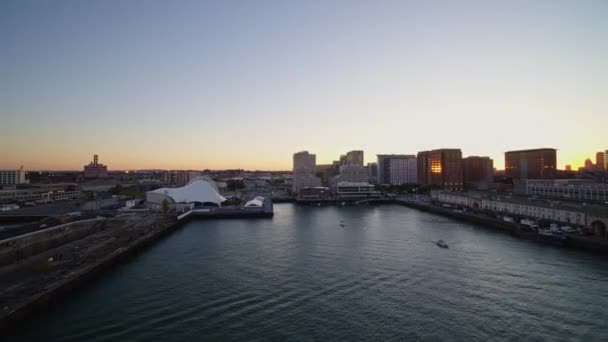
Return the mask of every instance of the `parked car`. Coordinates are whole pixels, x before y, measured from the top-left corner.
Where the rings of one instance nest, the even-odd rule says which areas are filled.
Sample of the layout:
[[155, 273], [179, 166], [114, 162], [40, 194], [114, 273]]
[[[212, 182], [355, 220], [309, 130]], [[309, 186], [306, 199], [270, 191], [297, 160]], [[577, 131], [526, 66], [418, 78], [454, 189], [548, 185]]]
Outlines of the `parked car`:
[[569, 226], [562, 226], [561, 229], [563, 232], [568, 233], [577, 233], [577, 230]]

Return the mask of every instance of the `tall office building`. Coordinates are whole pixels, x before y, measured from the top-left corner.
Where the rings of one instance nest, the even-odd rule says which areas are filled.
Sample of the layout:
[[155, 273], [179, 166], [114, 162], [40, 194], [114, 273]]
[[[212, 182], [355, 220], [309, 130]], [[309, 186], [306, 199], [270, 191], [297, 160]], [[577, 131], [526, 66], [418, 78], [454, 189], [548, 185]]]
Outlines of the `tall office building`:
[[493, 167], [493, 160], [488, 157], [471, 156], [463, 159], [463, 177], [465, 188], [469, 189], [488, 190], [493, 182], [493, 176], [494, 172]]
[[303, 188], [316, 187], [321, 187], [321, 179], [316, 176], [316, 157], [314, 154], [310, 154], [306, 151], [302, 151], [294, 154], [293, 157], [293, 191], [297, 193]]
[[538, 149], [511, 151], [505, 152], [505, 173], [506, 177], [519, 180], [530, 179], [550, 179], [555, 177], [556, 171], [556, 149], [550, 148], [542, 148]]
[[104, 178], [108, 177], [107, 168], [108, 167], [98, 162], [98, 155], [94, 155], [93, 161], [89, 163], [90, 164], [84, 166], [84, 178], [90, 179], [93, 178]]
[[594, 171], [595, 167], [595, 166], [591, 160], [592, 159], [587, 158], [585, 161], [585, 165], [584, 167], [586, 171]]
[[344, 182], [357, 183], [368, 183], [369, 180], [367, 168], [362, 165], [352, 165], [348, 164], [346, 165], [342, 165], [339, 169], [340, 181]]
[[596, 153], [596, 166], [598, 170], [602, 171], [607, 169], [606, 166], [606, 152], [603, 152], [601, 151]]
[[417, 175], [416, 160], [416, 156], [412, 155], [397, 155], [392, 154], [388, 155], [377, 155], [377, 184], [398, 185], [409, 183], [416, 183]]
[[376, 163], [368, 163], [367, 166], [368, 178], [370, 183], [377, 183], [378, 168], [378, 164]]
[[0, 170], [0, 185], [14, 185], [27, 183], [26, 178], [26, 173], [22, 165], [19, 170]]
[[460, 149], [438, 149], [429, 151], [422, 151], [418, 153], [418, 157], [417, 168], [418, 172], [417, 183], [421, 185], [436, 185], [445, 190], [458, 191], [463, 190], [463, 178], [462, 153]]
[[429, 180], [428, 176], [429, 174], [429, 170], [428, 166], [429, 164], [428, 160], [430, 151], [422, 151], [417, 153], [417, 184], [422, 185], [429, 185]]
[[360, 150], [353, 150], [355, 151], [350, 151], [344, 156], [344, 160], [342, 165], [359, 165], [363, 166], [364, 164], [364, 152]]
[[359, 150], [354, 151], [350, 151], [345, 155], [341, 155], [340, 159], [339, 176], [340, 174], [339, 181], [346, 182], [367, 183], [368, 179], [367, 170], [363, 163], [364, 157], [364, 152]]
[[429, 184], [436, 185], [443, 189], [453, 191], [459, 191], [463, 190], [463, 180], [462, 157], [462, 153], [460, 149], [438, 149], [429, 152], [428, 163], [428, 176]]

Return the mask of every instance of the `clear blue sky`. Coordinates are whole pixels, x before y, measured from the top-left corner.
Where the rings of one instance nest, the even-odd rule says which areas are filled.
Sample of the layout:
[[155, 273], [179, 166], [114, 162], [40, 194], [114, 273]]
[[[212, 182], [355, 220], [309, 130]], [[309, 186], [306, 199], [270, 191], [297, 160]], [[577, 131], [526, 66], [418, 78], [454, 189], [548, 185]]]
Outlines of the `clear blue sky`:
[[415, 153], [420, 150], [444, 147], [461, 147], [465, 155], [489, 155], [502, 168], [506, 149], [558, 147], [558, 165], [579, 164], [599, 150], [608, 148], [608, 1], [166, 1], [6, 1], [0, 1], [0, 140], [0, 168], [13, 168], [23, 164], [28, 169], [79, 169], [96, 153], [112, 169], [155, 168], [227, 168], [290, 169], [292, 153], [306, 149], [317, 154], [319, 162], [328, 162], [351, 149], [365, 149], [367, 161], [373, 161], [377, 153]]

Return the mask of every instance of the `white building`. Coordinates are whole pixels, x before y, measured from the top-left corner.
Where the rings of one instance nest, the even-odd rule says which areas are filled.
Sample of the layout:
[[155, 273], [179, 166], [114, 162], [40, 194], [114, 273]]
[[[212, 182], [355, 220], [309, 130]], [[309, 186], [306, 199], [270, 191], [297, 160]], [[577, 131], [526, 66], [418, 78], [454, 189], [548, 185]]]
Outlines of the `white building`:
[[416, 156], [412, 155], [378, 155], [377, 169], [378, 181], [377, 179], [378, 184], [402, 185], [403, 184], [415, 184], [417, 181], [417, 167]]
[[163, 201], [167, 200], [170, 208], [184, 208], [199, 204], [211, 204], [219, 206], [227, 199], [220, 195], [214, 181], [208, 177], [198, 177], [189, 182], [187, 185], [177, 188], [160, 188], [146, 193], [146, 200], [149, 207], [156, 210], [161, 210]]
[[251, 200], [247, 201], [245, 205], [243, 205], [247, 208], [259, 208], [263, 206], [265, 198], [261, 196], [257, 196]]
[[366, 182], [362, 183], [350, 182], [339, 182], [336, 187], [336, 195], [338, 199], [362, 199], [379, 197], [380, 195], [379, 191], [375, 191], [374, 185], [370, 184]]
[[339, 167], [340, 180], [344, 182], [359, 183], [368, 183], [369, 178], [368, 171], [366, 167], [362, 165], [346, 164], [348, 165], [343, 165]]
[[309, 154], [307, 151], [304, 151], [293, 154], [293, 190], [296, 194], [301, 189], [305, 188], [320, 187], [321, 185], [321, 179], [315, 176], [316, 168], [316, 156], [313, 154]]
[[23, 184], [27, 183], [26, 178], [26, 173], [22, 165], [21, 168], [17, 170], [0, 170], [0, 185], [10, 185]]
[[515, 192], [528, 195], [535, 195], [544, 197], [561, 198], [572, 200], [589, 201], [599, 201], [603, 202], [608, 201], [608, 184], [597, 183], [590, 180], [580, 179], [530, 179], [517, 181], [515, 185]]
[[435, 200], [444, 203], [476, 209], [481, 209], [494, 212], [499, 214], [510, 215], [570, 224], [584, 226], [586, 223], [586, 210], [582, 206], [538, 201], [530, 201], [522, 199], [503, 197], [484, 197], [474, 194], [446, 192], [442, 191], [431, 191], [431, 197]]

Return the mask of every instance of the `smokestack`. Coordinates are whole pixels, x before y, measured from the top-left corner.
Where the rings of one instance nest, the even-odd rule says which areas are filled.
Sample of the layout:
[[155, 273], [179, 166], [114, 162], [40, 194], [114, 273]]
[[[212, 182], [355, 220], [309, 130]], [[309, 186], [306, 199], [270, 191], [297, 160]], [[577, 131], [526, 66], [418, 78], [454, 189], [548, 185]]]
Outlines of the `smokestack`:
[[98, 155], [95, 154], [94, 157], [93, 165], [94, 163], [94, 165], [98, 165]]

